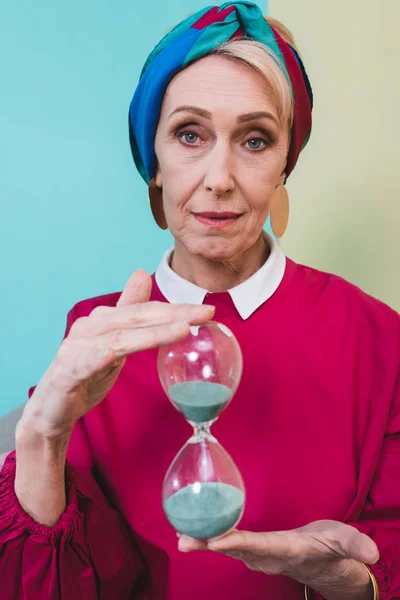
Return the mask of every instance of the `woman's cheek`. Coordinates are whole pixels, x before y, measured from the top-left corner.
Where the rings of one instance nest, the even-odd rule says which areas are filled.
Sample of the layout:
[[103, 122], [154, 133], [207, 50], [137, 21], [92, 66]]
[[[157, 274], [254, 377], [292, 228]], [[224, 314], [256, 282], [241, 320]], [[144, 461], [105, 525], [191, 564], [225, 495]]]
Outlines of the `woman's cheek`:
[[272, 191], [269, 186], [265, 186], [260, 189], [259, 193], [252, 206], [252, 209], [259, 220], [263, 222], [267, 219], [269, 212], [271, 201], [272, 195]]
[[178, 204], [170, 202], [164, 208], [165, 214], [171, 230], [177, 232], [182, 231], [185, 227], [185, 223], [187, 220], [187, 210], [185, 210], [185, 205], [182, 203]]

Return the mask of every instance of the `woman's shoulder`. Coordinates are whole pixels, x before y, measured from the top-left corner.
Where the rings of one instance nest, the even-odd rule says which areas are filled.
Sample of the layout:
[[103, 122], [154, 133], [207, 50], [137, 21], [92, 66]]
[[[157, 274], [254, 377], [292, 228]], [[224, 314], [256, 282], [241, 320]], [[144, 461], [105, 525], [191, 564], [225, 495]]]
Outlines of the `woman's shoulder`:
[[296, 263], [288, 259], [293, 275], [293, 280], [298, 287], [301, 299], [315, 310], [321, 309], [329, 313], [341, 313], [373, 325], [388, 328], [393, 333], [397, 332], [400, 338], [400, 314], [384, 302], [376, 298], [364, 291], [359, 287], [340, 276], [305, 265]]
[[68, 312], [65, 332], [64, 337], [68, 335], [71, 328], [75, 321], [80, 318], [89, 316], [94, 309], [100, 306], [115, 307], [122, 292], [114, 292], [85, 299], [78, 301]]
[[116, 292], [97, 296], [91, 298], [83, 299], [77, 302], [72, 308], [69, 313], [72, 316], [76, 318], [87, 316], [96, 308], [100, 306], [115, 307], [120, 297], [122, 292]]

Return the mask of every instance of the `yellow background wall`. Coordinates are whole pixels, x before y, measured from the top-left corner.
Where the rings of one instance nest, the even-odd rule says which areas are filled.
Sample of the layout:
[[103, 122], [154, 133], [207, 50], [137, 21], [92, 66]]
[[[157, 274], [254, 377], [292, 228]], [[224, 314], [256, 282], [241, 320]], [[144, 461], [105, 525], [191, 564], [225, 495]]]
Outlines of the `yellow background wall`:
[[341, 275], [395, 308], [400, 309], [400, 14], [400, 0], [337, 0], [331, 3], [324, 0], [269, 0], [269, 13], [283, 22], [293, 32], [314, 90], [314, 124], [311, 138], [288, 182], [291, 210], [290, 225], [281, 243], [285, 252], [296, 261]]

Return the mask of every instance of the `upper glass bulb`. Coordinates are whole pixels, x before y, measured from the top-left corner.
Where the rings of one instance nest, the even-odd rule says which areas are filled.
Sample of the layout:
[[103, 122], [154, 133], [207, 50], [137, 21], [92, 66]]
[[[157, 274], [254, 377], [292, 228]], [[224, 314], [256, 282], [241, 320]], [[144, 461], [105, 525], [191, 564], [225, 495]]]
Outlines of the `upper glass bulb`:
[[159, 376], [165, 391], [171, 401], [189, 422], [198, 424], [209, 423], [215, 420], [230, 402], [238, 386], [242, 371], [242, 356], [240, 347], [234, 335], [225, 325], [215, 322], [209, 322], [203, 325], [191, 327], [189, 335], [182, 341], [161, 347], [158, 356], [158, 366]]

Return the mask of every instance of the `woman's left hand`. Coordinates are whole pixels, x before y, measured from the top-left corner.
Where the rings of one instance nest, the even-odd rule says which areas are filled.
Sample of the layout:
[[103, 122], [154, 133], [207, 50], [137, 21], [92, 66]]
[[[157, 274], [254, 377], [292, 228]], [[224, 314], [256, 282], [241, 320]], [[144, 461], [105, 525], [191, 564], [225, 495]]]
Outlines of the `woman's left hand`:
[[349, 571], [349, 566], [355, 561], [371, 564], [375, 563], [379, 557], [378, 549], [374, 541], [353, 527], [333, 520], [320, 520], [294, 530], [265, 533], [257, 533], [235, 530], [214, 541], [200, 541], [184, 536], [179, 538], [179, 550], [186, 552], [197, 550], [210, 550], [226, 554], [242, 561], [252, 570], [263, 572], [269, 575], [284, 575], [311, 586], [330, 577], [334, 579]]

